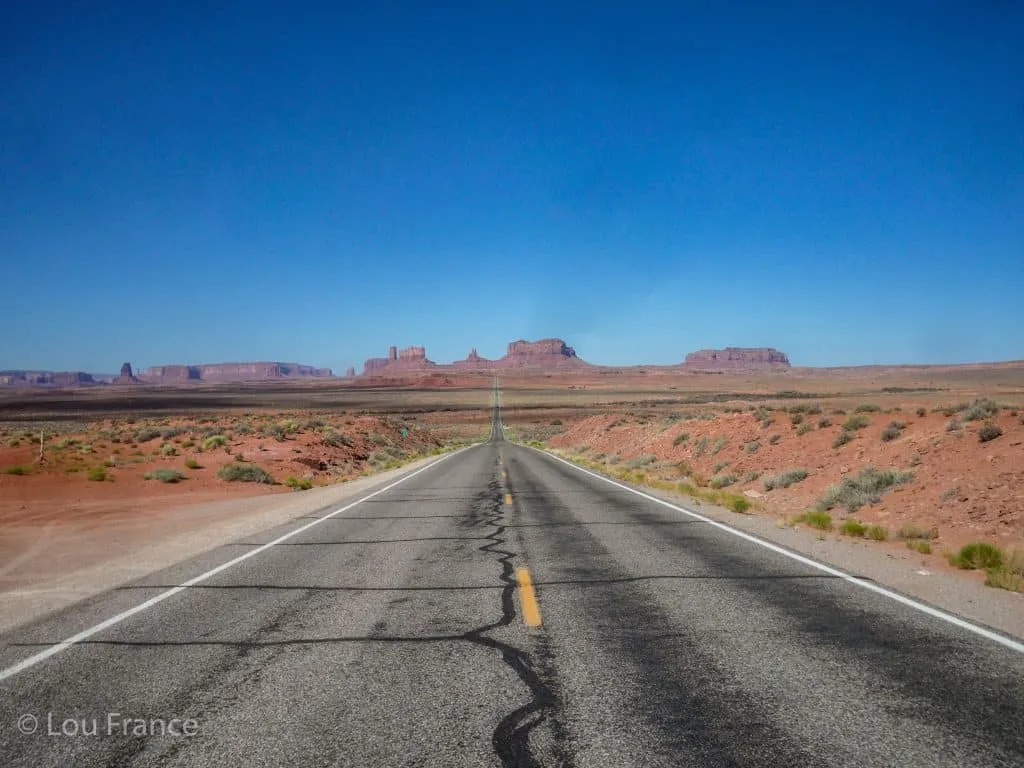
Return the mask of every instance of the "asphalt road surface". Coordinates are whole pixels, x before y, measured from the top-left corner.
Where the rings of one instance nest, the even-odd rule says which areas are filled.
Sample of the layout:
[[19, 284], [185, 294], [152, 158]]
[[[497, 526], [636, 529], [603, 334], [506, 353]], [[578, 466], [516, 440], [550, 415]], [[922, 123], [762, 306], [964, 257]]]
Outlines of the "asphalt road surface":
[[501, 440], [500, 429], [491, 442], [454, 453], [355, 504], [323, 511], [152, 575], [0, 637], [0, 766], [602, 766], [1024, 766], [1024, 653], [1010, 641], [998, 642], [584, 473], [540, 452]]

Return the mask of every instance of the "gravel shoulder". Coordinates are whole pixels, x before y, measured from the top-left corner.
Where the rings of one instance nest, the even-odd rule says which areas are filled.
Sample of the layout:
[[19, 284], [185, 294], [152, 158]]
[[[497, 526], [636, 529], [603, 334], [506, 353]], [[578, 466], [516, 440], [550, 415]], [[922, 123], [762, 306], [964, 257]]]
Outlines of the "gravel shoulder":
[[[833, 532], [824, 534], [804, 528], [783, 526], [776, 519], [756, 514], [741, 514], [685, 496], [609, 478], [616, 482], [685, 508], [808, 557], [884, 586], [938, 608], [1017, 638], [1024, 638], [1024, 594], [988, 587], [972, 578], [970, 574], [942, 571], [926, 565], [909, 550], [864, 540], [853, 540]], [[571, 461], [571, 457], [555, 451], [546, 452]]]

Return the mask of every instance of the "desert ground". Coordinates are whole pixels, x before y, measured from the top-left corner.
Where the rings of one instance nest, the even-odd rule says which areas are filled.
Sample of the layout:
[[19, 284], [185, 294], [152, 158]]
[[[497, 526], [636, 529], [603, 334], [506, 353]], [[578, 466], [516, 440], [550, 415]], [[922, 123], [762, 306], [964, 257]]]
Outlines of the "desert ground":
[[[780, 525], [814, 526], [825, 536], [869, 537], [880, 547], [911, 547], [936, 568], [953, 568], [949, 561], [964, 545], [981, 540], [998, 546], [1010, 565], [1024, 548], [1024, 364], [917, 368], [797, 369], [768, 373], [588, 372], [545, 374], [509, 371], [501, 377], [502, 418], [513, 435], [623, 480], [681, 496], [695, 504], [711, 504], [777, 519]], [[174, 516], [185, 504], [297, 491], [347, 481], [487, 436], [493, 376], [473, 374], [294, 384], [24, 391], [0, 394], [0, 562], [28, 565], [26, 553], [55, 528], [71, 533], [119, 525], [142, 516]], [[992, 583], [1019, 590], [1022, 578], [1011, 569]], [[969, 578], [985, 578], [983, 567], [964, 574]], [[14, 567], [1, 574], [8, 583], [20, 569]]]

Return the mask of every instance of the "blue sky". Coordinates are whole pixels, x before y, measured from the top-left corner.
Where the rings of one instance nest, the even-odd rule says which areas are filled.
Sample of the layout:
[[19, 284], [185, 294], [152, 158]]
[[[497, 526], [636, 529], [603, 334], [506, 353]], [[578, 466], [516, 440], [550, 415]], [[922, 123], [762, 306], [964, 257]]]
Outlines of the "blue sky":
[[437, 362], [463, 357], [472, 345], [493, 358], [513, 339], [561, 336], [593, 363], [675, 363], [696, 347], [775, 345], [804, 366], [1024, 359], [1024, 2], [878, 2], [508, 3], [286, 3], [10, 3], [0, 33], [0, 303], [6, 315], [0, 367], [117, 371], [118, 366], [251, 359], [292, 360], [342, 369], [396, 345], [421, 344]]

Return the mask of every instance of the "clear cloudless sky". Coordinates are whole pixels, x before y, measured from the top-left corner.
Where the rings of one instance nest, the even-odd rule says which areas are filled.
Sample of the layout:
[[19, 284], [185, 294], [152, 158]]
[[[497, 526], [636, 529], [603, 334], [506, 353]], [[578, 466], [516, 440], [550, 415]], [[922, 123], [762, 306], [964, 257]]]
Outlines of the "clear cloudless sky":
[[955, 362], [1024, 358], [1024, 3], [1015, 0], [795, 2], [232, 2], [36, 2], [6, 2], [0, 33], [0, 367], [114, 372], [125, 359], [137, 365], [270, 359], [345, 368], [396, 345], [420, 344], [439, 363], [465, 356], [471, 346], [494, 358], [515, 338], [562, 337], [591, 363], [677, 363], [692, 349], [727, 345], [779, 347], [798, 365]]

